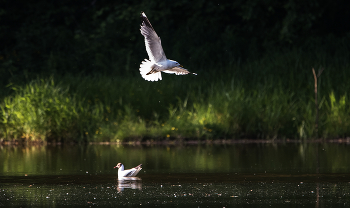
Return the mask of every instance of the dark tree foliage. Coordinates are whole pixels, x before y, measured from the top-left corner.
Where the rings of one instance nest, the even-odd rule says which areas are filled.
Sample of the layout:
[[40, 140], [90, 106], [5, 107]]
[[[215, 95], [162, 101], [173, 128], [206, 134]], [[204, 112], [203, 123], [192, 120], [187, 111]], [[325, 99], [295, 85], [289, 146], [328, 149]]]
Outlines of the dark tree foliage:
[[22, 1], [0, 0], [0, 76], [14, 79], [19, 76], [30, 77], [37, 74], [61, 74], [68, 73], [81, 74], [102, 73], [118, 75], [133, 75], [138, 73], [137, 67], [144, 58], [148, 58], [144, 47], [143, 38], [139, 32], [140, 21], [139, 17], [141, 10], [146, 13], [158, 34], [162, 39], [163, 47], [168, 57], [178, 60], [184, 65], [199, 64], [196, 71], [200, 71], [202, 67], [227, 64], [221, 60], [230, 60], [228, 64], [240, 60], [258, 57], [270, 50], [291, 47], [301, 47], [313, 39], [322, 38], [332, 35], [339, 37], [349, 36], [350, 26], [348, 22], [350, 18], [350, 1], [346, 0], [284, 0], [280, 1], [270, 0], [221, 0], [217, 1], [201, 0], [190, 1], [186, 0], [171, 1], [157, 0], [150, 1], [128, 0], [108, 0], [72, 1], [68, 0], [54, 1], [41, 0], [35, 1]]

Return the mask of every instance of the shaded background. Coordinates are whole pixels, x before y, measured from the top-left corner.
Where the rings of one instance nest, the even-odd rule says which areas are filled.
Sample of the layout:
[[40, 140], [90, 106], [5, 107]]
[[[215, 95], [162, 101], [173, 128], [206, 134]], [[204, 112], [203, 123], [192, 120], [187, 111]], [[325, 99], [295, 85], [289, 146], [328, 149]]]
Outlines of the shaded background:
[[148, 58], [144, 45], [143, 38], [139, 32], [140, 21], [139, 16], [141, 11], [145, 12], [159, 35], [162, 39], [163, 47], [168, 57], [176, 60], [186, 67], [196, 72], [201, 72], [203, 67], [214, 66], [226, 66], [239, 62], [259, 58], [264, 54], [296, 47], [302, 50], [323, 50], [336, 54], [337, 46], [349, 43], [350, 29], [349, 18], [350, 1], [344, 0], [337, 1], [327, 0], [311, 0], [307, 1], [295, 0], [284, 1], [258, 0], [215, 1], [199, 0], [194, 1], [180, 0], [175, 2], [158, 0], [150, 1], [114, 1], [106, 0], [84, 1], [38, 1], [32, 2], [2, 0], [0, 8], [0, 75], [7, 84], [9, 80], [21, 78], [27, 79], [38, 74], [62, 74], [66, 73], [81, 74], [101, 73], [122, 76], [127, 75], [138, 76], [138, 67], [143, 58]]
[[[0, 114], [0, 138], [17, 139], [56, 141], [118, 141], [127, 138], [135, 140], [189, 138], [205, 139], [212, 138], [264, 138], [268, 139], [283, 138], [347, 138], [350, 134], [350, 86], [348, 82], [350, 61], [350, 5], [349, 1], [300, 1], [296, 0], [284, 1], [175, 1], [45, 1], [0, 1]], [[140, 14], [142, 10], [146, 13], [161, 39], [168, 58], [176, 60], [186, 68], [199, 75], [180, 76], [164, 75], [164, 82], [146, 82], [139, 74], [139, 65], [143, 59], [148, 58], [140, 30]], [[318, 104], [315, 104], [315, 85], [312, 68], [318, 73], [325, 69], [318, 81]]]

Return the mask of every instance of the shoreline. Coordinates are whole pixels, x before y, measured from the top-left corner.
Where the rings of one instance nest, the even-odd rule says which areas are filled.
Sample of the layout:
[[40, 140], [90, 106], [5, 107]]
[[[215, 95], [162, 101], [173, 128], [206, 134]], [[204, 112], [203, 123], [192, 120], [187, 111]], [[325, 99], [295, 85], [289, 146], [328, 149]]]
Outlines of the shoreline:
[[33, 141], [29, 142], [11, 141], [4, 141], [0, 142], [0, 146], [47, 146], [70, 145], [77, 145], [81, 144], [86, 145], [114, 145], [137, 146], [163, 146], [161, 145], [168, 146], [195, 145], [223, 145], [246, 144], [280, 144], [303, 143], [329, 143], [350, 144], [350, 137], [345, 138], [333, 139], [319, 139], [307, 140], [285, 139], [264, 140], [262, 139], [229, 139], [207, 140], [175, 140], [155, 141], [151, 140], [141, 141], [109, 142], [88, 142], [84, 143], [70, 142], [55, 142]]

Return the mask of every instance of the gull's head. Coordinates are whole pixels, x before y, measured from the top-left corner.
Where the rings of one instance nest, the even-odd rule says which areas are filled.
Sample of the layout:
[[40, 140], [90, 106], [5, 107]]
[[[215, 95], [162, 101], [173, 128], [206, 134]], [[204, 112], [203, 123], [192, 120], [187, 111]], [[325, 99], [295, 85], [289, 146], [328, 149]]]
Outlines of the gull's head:
[[123, 164], [122, 163], [118, 163], [117, 166], [113, 167], [116, 168], [120, 169], [118, 168], [122, 167]]
[[183, 69], [183, 66], [178, 63], [179, 62], [172, 60], [168, 60], [172, 63], [173, 67], [182, 67]]
[[183, 69], [183, 66], [177, 62], [176, 63], [177, 68], [178, 67], [182, 67]]

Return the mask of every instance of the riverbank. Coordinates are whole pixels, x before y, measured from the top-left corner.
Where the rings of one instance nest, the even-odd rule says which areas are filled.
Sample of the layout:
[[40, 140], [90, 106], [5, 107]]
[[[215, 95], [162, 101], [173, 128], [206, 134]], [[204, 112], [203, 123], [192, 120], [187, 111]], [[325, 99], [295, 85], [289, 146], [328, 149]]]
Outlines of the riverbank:
[[[104, 142], [131, 141], [135, 142], [177, 140], [194, 140], [203, 141], [246, 138], [250, 139], [281, 140], [294, 139], [299, 140], [325, 138], [329, 139], [344, 138], [350, 135], [350, 106], [349, 97], [350, 87], [347, 83], [347, 77], [350, 77], [349, 62], [345, 56], [337, 57], [328, 54], [318, 55], [316, 60], [313, 53], [293, 50], [283, 53], [271, 54], [261, 59], [224, 67], [203, 69], [197, 76], [184, 76], [164, 75], [163, 80], [159, 82], [146, 82], [135, 71], [135, 76], [115, 77], [99, 74], [92, 76], [56, 75], [30, 80], [26, 83], [10, 83], [2, 95], [1, 106], [1, 123], [0, 136], [3, 141], [21, 140], [28, 141], [63, 142]], [[315, 107], [315, 83], [312, 68], [318, 73], [324, 68], [318, 79], [318, 107]]]
[[[246, 144], [286, 144], [309, 143], [318, 143], [322, 144], [326, 143], [343, 144], [350, 144], [350, 137], [346, 137], [348, 138], [330, 139], [299, 140], [295, 139], [293, 140], [289, 139], [283, 140], [278, 139], [274, 140], [256, 139], [227, 139], [221, 140], [223, 139], [209, 140], [177, 140], [171, 141], [167, 140], [159, 141], [150, 140], [139, 142], [141, 141], [126, 141], [120, 142], [122, 141], [110, 142], [90, 142], [86, 145], [114, 145], [121, 146], [119, 145], [126, 146], [171, 146], [204, 145], [223, 145]], [[64, 143], [60, 142], [54, 142], [34, 141], [30, 142], [10, 141], [0, 141], [0, 146], [4, 147], [9, 146], [49, 146], [72, 145], [78, 145], [78, 143], [72, 142], [68, 142]]]

